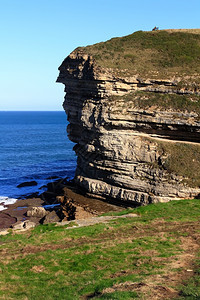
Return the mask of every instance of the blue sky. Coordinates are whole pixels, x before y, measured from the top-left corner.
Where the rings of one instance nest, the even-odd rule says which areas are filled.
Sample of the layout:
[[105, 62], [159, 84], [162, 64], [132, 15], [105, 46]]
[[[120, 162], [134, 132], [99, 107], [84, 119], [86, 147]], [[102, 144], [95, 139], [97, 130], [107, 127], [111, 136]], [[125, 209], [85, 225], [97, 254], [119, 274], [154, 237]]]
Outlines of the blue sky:
[[0, 110], [62, 110], [62, 104], [64, 96], [64, 86], [55, 82], [58, 75], [58, 68], [66, 56], [74, 49], [79, 46], [83, 46], [107, 40], [113, 37], [127, 35], [138, 30], [151, 30], [156, 24], [160, 29], [175, 28], [200, 28], [199, 20], [200, 6], [200, 0], [153, 0], [84, 0], [69, 1], [67, 0], [0, 0], [0, 37], [1, 41], [0, 50]]

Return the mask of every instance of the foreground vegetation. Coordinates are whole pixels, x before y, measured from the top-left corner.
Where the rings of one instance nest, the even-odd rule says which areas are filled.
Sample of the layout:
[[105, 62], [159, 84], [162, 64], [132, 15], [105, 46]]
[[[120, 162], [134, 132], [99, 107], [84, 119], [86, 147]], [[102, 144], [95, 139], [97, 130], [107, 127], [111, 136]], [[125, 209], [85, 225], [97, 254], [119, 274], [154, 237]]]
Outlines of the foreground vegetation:
[[154, 204], [132, 210], [131, 209], [118, 213], [122, 215], [134, 212], [139, 216], [115, 219], [106, 224], [101, 224], [80, 228], [69, 228], [65, 226], [42, 225], [24, 233], [12, 233], [0, 239], [0, 299], [115, 299], [168, 299], [172, 298], [179, 299], [200, 299], [200, 280], [198, 276], [200, 272], [200, 260], [198, 260], [198, 243], [200, 236], [200, 228], [198, 223], [200, 208], [200, 200], [184, 200], [180, 201], [174, 201], [164, 204]]

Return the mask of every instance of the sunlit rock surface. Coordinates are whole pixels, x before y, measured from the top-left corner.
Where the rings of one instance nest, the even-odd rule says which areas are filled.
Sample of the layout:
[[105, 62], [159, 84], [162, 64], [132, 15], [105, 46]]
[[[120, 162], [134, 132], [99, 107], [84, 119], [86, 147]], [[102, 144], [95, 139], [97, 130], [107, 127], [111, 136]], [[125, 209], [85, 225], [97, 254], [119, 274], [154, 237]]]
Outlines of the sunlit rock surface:
[[[200, 147], [200, 114], [194, 110], [169, 107], [151, 103], [151, 98], [155, 96], [165, 97], [167, 95], [181, 100], [185, 96], [192, 101], [197, 101], [200, 94], [199, 85], [190, 87], [179, 84], [182, 78], [173, 74], [167, 78], [143, 78], [136, 76], [117, 75], [111, 68], [101, 67], [90, 54], [85, 53], [84, 47], [72, 52], [63, 62], [59, 68], [60, 73], [57, 81], [65, 84], [65, 100], [63, 105], [69, 120], [68, 131], [69, 138], [76, 144], [74, 148], [77, 155], [77, 166], [75, 180], [77, 184], [89, 193], [125, 201], [130, 201], [136, 204], [143, 204], [168, 201], [174, 199], [197, 197], [200, 193], [200, 173], [199, 169]], [[149, 106], [144, 102], [149, 100]], [[187, 168], [191, 169], [191, 174]]]

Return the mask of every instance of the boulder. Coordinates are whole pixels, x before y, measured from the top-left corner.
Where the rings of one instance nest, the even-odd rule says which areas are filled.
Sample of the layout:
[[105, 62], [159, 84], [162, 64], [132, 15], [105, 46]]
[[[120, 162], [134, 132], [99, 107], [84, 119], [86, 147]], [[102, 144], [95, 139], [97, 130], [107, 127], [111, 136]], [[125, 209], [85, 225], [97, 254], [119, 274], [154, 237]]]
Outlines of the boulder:
[[35, 217], [42, 218], [47, 215], [48, 212], [42, 207], [33, 207], [29, 209], [28, 209], [27, 213], [26, 213], [28, 217]]
[[37, 184], [37, 182], [35, 181], [31, 181], [27, 182], [24, 182], [16, 186], [18, 187], [18, 188], [30, 186], [36, 186]]
[[57, 176], [49, 176], [51, 177], [47, 177], [47, 180], [59, 179], [61, 177]]
[[21, 222], [16, 222], [15, 224], [11, 225], [11, 229], [12, 228], [15, 230], [27, 230], [36, 226], [36, 223], [32, 222], [28, 220]]
[[61, 203], [61, 218], [67, 220], [73, 220], [75, 219], [76, 207], [74, 204], [74, 203], [73, 199], [69, 198], [66, 196], [58, 196], [57, 195], [56, 200]]
[[55, 223], [61, 221], [59, 217], [55, 211], [52, 211], [46, 215], [41, 222], [42, 224]]

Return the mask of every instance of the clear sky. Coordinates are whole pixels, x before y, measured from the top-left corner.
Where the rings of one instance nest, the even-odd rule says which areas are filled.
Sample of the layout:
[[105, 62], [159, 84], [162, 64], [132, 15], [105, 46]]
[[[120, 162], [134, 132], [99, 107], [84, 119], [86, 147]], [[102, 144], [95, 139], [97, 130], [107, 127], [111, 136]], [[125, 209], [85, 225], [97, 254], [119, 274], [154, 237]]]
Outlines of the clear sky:
[[58, 75], [58, 68], [66, 56], [74, 49], [79, 46], [83, 46], [107, 40], [113, 37], [127, 35], [139, 30], [150, 30], [157, 25], [160, 29], [175, 28], [200, 28], [200, 0], [126, 0], [5, 0], [0, 0], [0, 110], [62, 110], [62, 104], [64, 96], [64, 86], [55, 82]]

